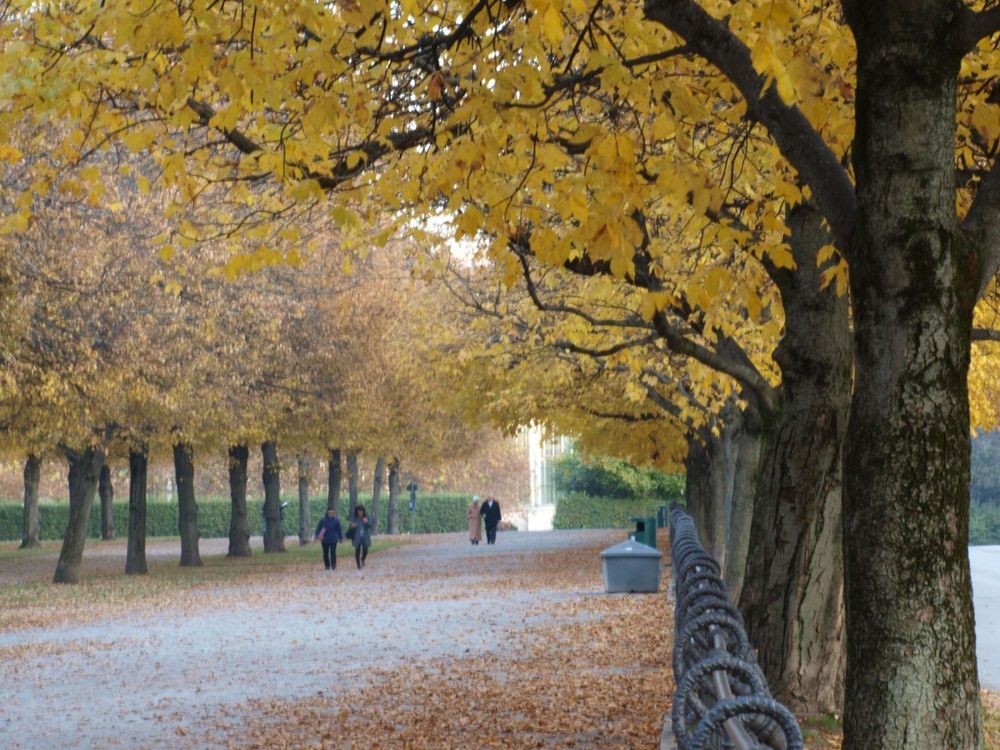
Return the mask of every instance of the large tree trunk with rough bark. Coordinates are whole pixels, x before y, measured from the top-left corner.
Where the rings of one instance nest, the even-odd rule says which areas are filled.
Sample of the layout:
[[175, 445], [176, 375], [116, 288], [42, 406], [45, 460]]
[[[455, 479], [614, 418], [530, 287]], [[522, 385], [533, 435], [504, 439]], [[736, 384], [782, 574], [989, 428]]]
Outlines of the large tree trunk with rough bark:
[[398, 458], [393, 458], [388, 465], [388, 491], [389, 489], [388, 506], [387, 533], [391, 535], [400, 534], [399, 523], [399, 514], [400, 476], [399, 472], [400, 466], [400, 462]]
[[327, 509], [334, 509], [339, 516], [340, 513], [340, 500], [342, 479], [341, 456], [341, 449], [330, 449], [328, 459], [328, 490]]
[[310, 465], [308, 456], [300, 455], [298, 459], [298, 483], [299, 517], [298, 533], [300, 545], [306, 545], [310, 543], [312, 536], [312, 527], [310, 514], [309, 491], [309, 475]]
[[63, 448], [69, 465], [68, 478], [70, 512], [68, 522], [53, 581], [55, 583], [77, 583], [79, 579], [79, 570], [87, 534], [87, 528], [96, 493], [99, 475], [104, 462], [104, 448], [91, 446], [81, 451]]
[[273, 440], [262, 443], [263, 472], [262, 477], [265, 495], [264, 510], [265, 525], [264, 544], [265, 553], [285, 552], [284, 535], [281, 514], [280, 501], [280, 469], [276, 444]]
[[98, 488], [98, 495], [100, 499], [100, 531], [102, 540], [114, 540], [115, 534], [113, 511], [113, 505], [114, 491], [110, 468], [106, 462], [100, 472]]
[[189, 444], [179, 443], [173, 446], [173, 453], [178, 501], [178, 527], [181, 540], [181, 554], [180, 565], [186, 567], [202, 566], [199, 549], [198, 512], [194, 489], [193, 447]]
[[143, 575], [148, 573], [145, 544], [146, 540], [147, 494], [148, 449], [145, 445], [129, 448], [129, 497], [127, 551], [125, 570], [125, 575]]
[[373, 476], [372, 499], [372, 504], [370, 516], [372, 520], [372, 532], [375, 533], [378, 528], [381, 496], [383, 487], [385, 480], [385, 467], [386, 463], [384, 457], [379, 456], [376, 461]]
[[348, 480], [349, 504], [349, 511], [348, 518], [354, 518], [354, 508], [358, 505], [358, 488], [359, 478], [358, 451], [354, 450], [348, 450], [346, 457], [347, 474]]
[[23, 520], [21, 548], [31, 548], [40, 546], [40, 528], [38, 499], [40, 476], [40, 458], [33, 453], [29, 453], [24, 464], [23, 477], [24, 486], [23, 503]]
[[842, 460], [851, 385], [851, 349], [848, 302], [830, 287], [820, 292], [820, 272], [816, 260], [818, 250], [831, 241], [818, 213], [802, 206], [790, 212], [789, 221], [796, 270], [770, 269], [781, 292], [785, 311], [785, 334], [774, 356], [782, 372], [781, 402], [776, 413], [766, 417], [768, 434], [757, 487], [747, 573], [740, 602], [749, 635], [774, 694], [792, 709], [804, 713], [839, 712], [842, 708], [845, 667], [842, 536]]
[[967, 384], [972, 316], [978, 284], [978, 262], [956, 224], [955, 134], [958, 56], [948, 45], [943, 31], [954, 25], [960, 3], [850, 3], [848, 17], [858, 43], [857, 132], [853, 154], [860, 216], [849, 255], [854, 318], [855, 388], [846, 440], [844, 518], [848, 653], [844, 750], [964, 750], [981, 747], [982, 732], [968, 553], [970, 430]]
[[244, 444], [230, 446], [228, 451], [231, 512], [227, 557], [252, 557], [248, 516], [247, 492], [249, 447]]

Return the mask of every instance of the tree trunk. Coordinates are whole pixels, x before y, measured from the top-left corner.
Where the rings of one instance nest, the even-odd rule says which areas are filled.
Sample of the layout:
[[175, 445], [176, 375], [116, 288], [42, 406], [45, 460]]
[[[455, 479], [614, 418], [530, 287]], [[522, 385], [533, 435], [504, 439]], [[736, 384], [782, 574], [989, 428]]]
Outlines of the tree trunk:
[[110, 468], [106, 462], [100, 472], [98, 488], [98, 495], [100, 499], [101, 519], [101, 540], [114, 540], [115, 534], [113, 511], [113, 500], [114, 494]]
[[388, 510], [387, 533], [391, 535], [399, 534], [399, 510], [398, 505], [400, 490], [400, 478], [399, 474], [400, 462], [398, 458], [393, 458], [388, 465], [388, 487], [389, 491], [388, 506]]
[[688, 440], [688, 454], [685, 460], [686, 474], [685, 504], [695, 523], [699, 538], [703, 545], [718, 561], [721, 569], [725, 569], [725, 526], [727, 471], [733, 467], [727, 467], [721, 439], [711, 434], [701, 434]]
[[104, 462], [104, 449], [97, 447], [89, 447], [82, 451], [63, 449], [69, 464], [68, 479], [70, 512], [67, 526], [53, 581], [55, 583], [77, 583], [79, 579], [79, 570], [87, 534], [87, 528], [96, 492], [99, 475]]
[[181, 539], [181, 554], [180, 565], [186, 567], [202, 566], [199, 550], [198, 511], [194, 489], [193, 447], [189, 444], [178, 443], [173, 446], [173, 452], [178, 500], [179, 521], [178, 526]]
[[280, 468], [277, 450], [276, 441], [267, 441], [262, 444], [263, 471], [262, 478], [265, 496], [264, 509], [265, 526], [264, 543], [264, 553], [285, 552], [283, 527], [281, 515], [280, 501]]
[[328, 492], [327, 509], [334, 509], [339, 516], [340, 508], [341, 480], [342, 475], [341, 466], [341, 453], [340, 449], [330, 449], [328, 463]]
[[379, 456], [376, 461], [374, 471], [373, 480], [371, 516], [373, 534], [377, 531], [379, 521], [380, 503], [383, 486], [385, 479], [385, 467], [386, 463], [384, 457]]
[[310, 513], [309, 492], [309, 457], [302, 454], [298, 459], [298, 487], [299, 509], [299, 528], [298, 532], [300, 545], [305, 545], [310, 543], [312, 536], [312, 529]]
[[145, 445], [129, 449], [129, 502], [127, 552], [125, 571], [125, 575], [143, 575], [148, 573], [145, 548], [146, 536], [148, 449]]
[[797, 269], [770, 269], [781, 292], [785, 313], [785, 333], [774, 356], [782, 372], [781, 402], [777, 414], [766, 416], [767, 441], [757, 487], [747, 573], [740, 602], [749, 635], [773, 693], [792, 710], [803, 713], [841, 712], [845, 667], [842, 541], [842, 461], [851, 386], [851, 352], [848, 299], [837, 296], [832, 286], [820, 292], [820, 270], [815, 259], [820, 248], [831, 241], [817, 212], [803, 206], [790, 212], [791, 242]]
[[359, 480], [358, 457], [358, 451], [354, 450], [347, 451], [346, 460], [348, 480], [349, 502], [349, 511], [348, 518], [354, 518], [354, 508], [358, 505], [358, 484]]
[[229, 480], [231, 503], [231, 514], [227, 557], [252, 557], [248, 516], [247, 492], [249, 447], [244, 444], [230, 446], [228, 451], [229, 465]]
[[700, 540], [704, 543], [705, 534], [704, 517], [707, 505], [710, 501], [708, 461], [708, 455], [705, 447], [697, 437], [689, 436], [687, 454], [684, 461], [685, 471], [685, 490], [684, 497], [686, 509], [691, 516]]
[[750, 405], [739, 417], [739, 430], [730, 438], [735, 448], [732, 463], [732, 496], [728, 505], [729, 511], [726, 523], [726, 562], [723, 573], [732, 601], [739, 602], [747, 567], [757, 478], [760, 467], [762, 444], [760, 417], [755, 408]]
[[978, 283], [978, 264], [956, 223], [955, 135], [958, 58], [942, 40], [957, 16], [953, 3], [852, 3], [849, 20], [858, 43], [857, 127], [853, 154], [860, 214], [849, 256], [854, 317], [855, 387], [846, 441], [844, 519], [848, 657], [844, 733], [844, 750], [933, 749], [965, 750], [981, 747], [982, 733], [968, 554], [970, 424], [967, 385], [972, 315]]
[[33, 453], [29, 453], [26, 459], [23, 472], [24, 489], [23, 502], [23, 528], [20, 548], [31, 548], [40, 546], [40, 529], [38, 499], [40, 476], [40, 458]]

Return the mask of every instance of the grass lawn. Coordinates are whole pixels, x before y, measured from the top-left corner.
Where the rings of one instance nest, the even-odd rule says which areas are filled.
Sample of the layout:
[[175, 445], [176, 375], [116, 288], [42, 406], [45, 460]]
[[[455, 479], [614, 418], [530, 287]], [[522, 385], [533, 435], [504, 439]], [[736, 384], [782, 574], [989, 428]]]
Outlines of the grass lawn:
[[[144, 605], [164, 604], [197, 589], [226, 586], [278, 583], [297, 570], [322, 567], [322, 555], [319, 543], [300, 545], [290, 537], [284, 553], [264, 554], [258, 545], [251, 558], [227, 558], [225, 554], [202, 554], [202, 567], [179, 567], [177, 557], [152, 559], [146, 576], [124, 576], [124, 539], [105, 542], [89, 540], [84, 555], [106, 554], [110, 556], [108, 569], [82, 576], [76, 585], [57, 585], [48, 582], [54, 570], [61, 542], [47, 540], [40, 548], [19, 550], [16, 542], [0, 543], [0, 569], [7, 562], [16, 561], [35, 571], [42, 570], [47, 574], [45, 582], [13, 583], [0, 586], [0, 629], [52, 625], [78, 618], [89, 619], [88, 615], [113, 614]], [[374, 554], [406, 543], [406, 539], [375, 539], [369, 552]], [[353, 566], [353, 549], [348, 543], [339, 546], [341, 562]], [[173, 542], [177, 539], [157, 538], [150, 546]]]
[[[842, 734], [840, 720], [832, 715], [806, 718], [800, 722], [808, 750], [827, 750], [840, 749], [842, 742]], [[982, 698], [984, 733], [984, 750], [1000, 750], [1000, 694], [982, 691]]]

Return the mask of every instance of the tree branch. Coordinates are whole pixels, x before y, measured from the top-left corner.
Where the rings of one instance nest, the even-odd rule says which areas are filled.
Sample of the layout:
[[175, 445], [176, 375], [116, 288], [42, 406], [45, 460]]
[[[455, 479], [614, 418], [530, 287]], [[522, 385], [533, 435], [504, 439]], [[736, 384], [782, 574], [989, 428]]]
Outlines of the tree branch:
[[974, 342], [995, 342], [1000, 343], [1000, 330], [980, 328], [973, 328], [971, 336], [971, 340]]
[[974, 241], [979, 262], [979, 275], [977, 291], [977, 299], [981, 298], [993, 278], [1000, 269], [1000, 158], [997, 158], [988, 173], [979, 184], [976, 194], [961, 226]]
[[1000, 5], [995, 7], [976, 12], [966, 7], [962, 8], [960, 17], [954, 33], [954, 37], [956, 50], [963, 56], [973, 51], [982, 39], [987, 38], [1000, 31]]
[[632, 347], [643, 346], [655, 343], [659, 338], [659, 334], [653, 333], [643, 337], [635, 339], [630, 339], [602, 349], [597, 349], [580, 346], [569, 341], [558, 340], [552, 345], [557, 348], [566, 351], [587, 355], [591, 357], [598, 358], [608, 357]]
[[725, 353], [713, 350], [689, 339], [680, 331], [671, 325], [662, 309], [653, 316], [653, 326], [664, 339], [670, 351], [687, 356], [722, 374], [729, 375], [751, 391], [758, 400], [758, 405], [763, 413], [774, 413], [778, 405], [777, 391], [770, 385], [741, 349], [737, 346], [740, 356], [734, 357], [732, 348]]
[[812, 191], [816, 201], [830, 225], [842, 251], [849, 249], [857, 212], [856, 194], [847, 171], [798, 107], [784, 104], [773, 84], [764, 91], [765, 79], [754, 69], [749, 48], [729, 30], [725, 24], [706, 13], [694, 0], [645, 0], [645, 16], [682, 37], [694, 51], [720, 70], [738, 89], [746, 102], [748, 115], [765, 126], [785, 157]]

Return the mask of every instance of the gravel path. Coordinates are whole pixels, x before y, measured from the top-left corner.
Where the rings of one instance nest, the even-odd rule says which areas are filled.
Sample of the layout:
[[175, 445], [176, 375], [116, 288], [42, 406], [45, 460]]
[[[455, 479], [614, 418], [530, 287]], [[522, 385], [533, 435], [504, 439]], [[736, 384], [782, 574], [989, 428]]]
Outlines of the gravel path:
[[[587, 547], [593, 550], [594, 570], [599, 570], [598, 549], [619, 539], [621, 532], [563, 531], [501, 534], [497, 546], [470, 547], [461, 534], [417, 537], [408, 544], [371, 557], [365, 571], [355, 571], [352, 559], [343, 559], [335, 572], [302, 565], [185, 593], [182, 603], [162, 610], [143, 607], [113, 616], [66, 623], [54, 628], [30, 628], [0, 634], [0, 656], [5, 664], [0, 679], [0, 736], [9, 748], [202, 746], [203, 740], [189, 745], [180, 738], [203, 734], [217, 714], [237, 712], [246, 701], [308, 699], [367, 678], [356, 656], [365, 653], [379, 666], [489, 654], [518, 630], [543, 622], [569, 621], [580, 616], [560, 605], [581, 594], [600, 593], [599, 575], [589, 575], [587, 587], [545, 586], [546, 562]], [[121, 569], [123, 550], [120, 544], [89, 547], [83, 574]], [[520, 588], [503, 584], [516, 571], [520, 577], [536, 568], [540, 585]], [[153, 542], [149, 557], [177, 557], [179, 542]], [[225, 551], [225, 539], [203, 541], [202, 554]], [[3, 573], [7, 578], [35, 580], [27, 568]]]

